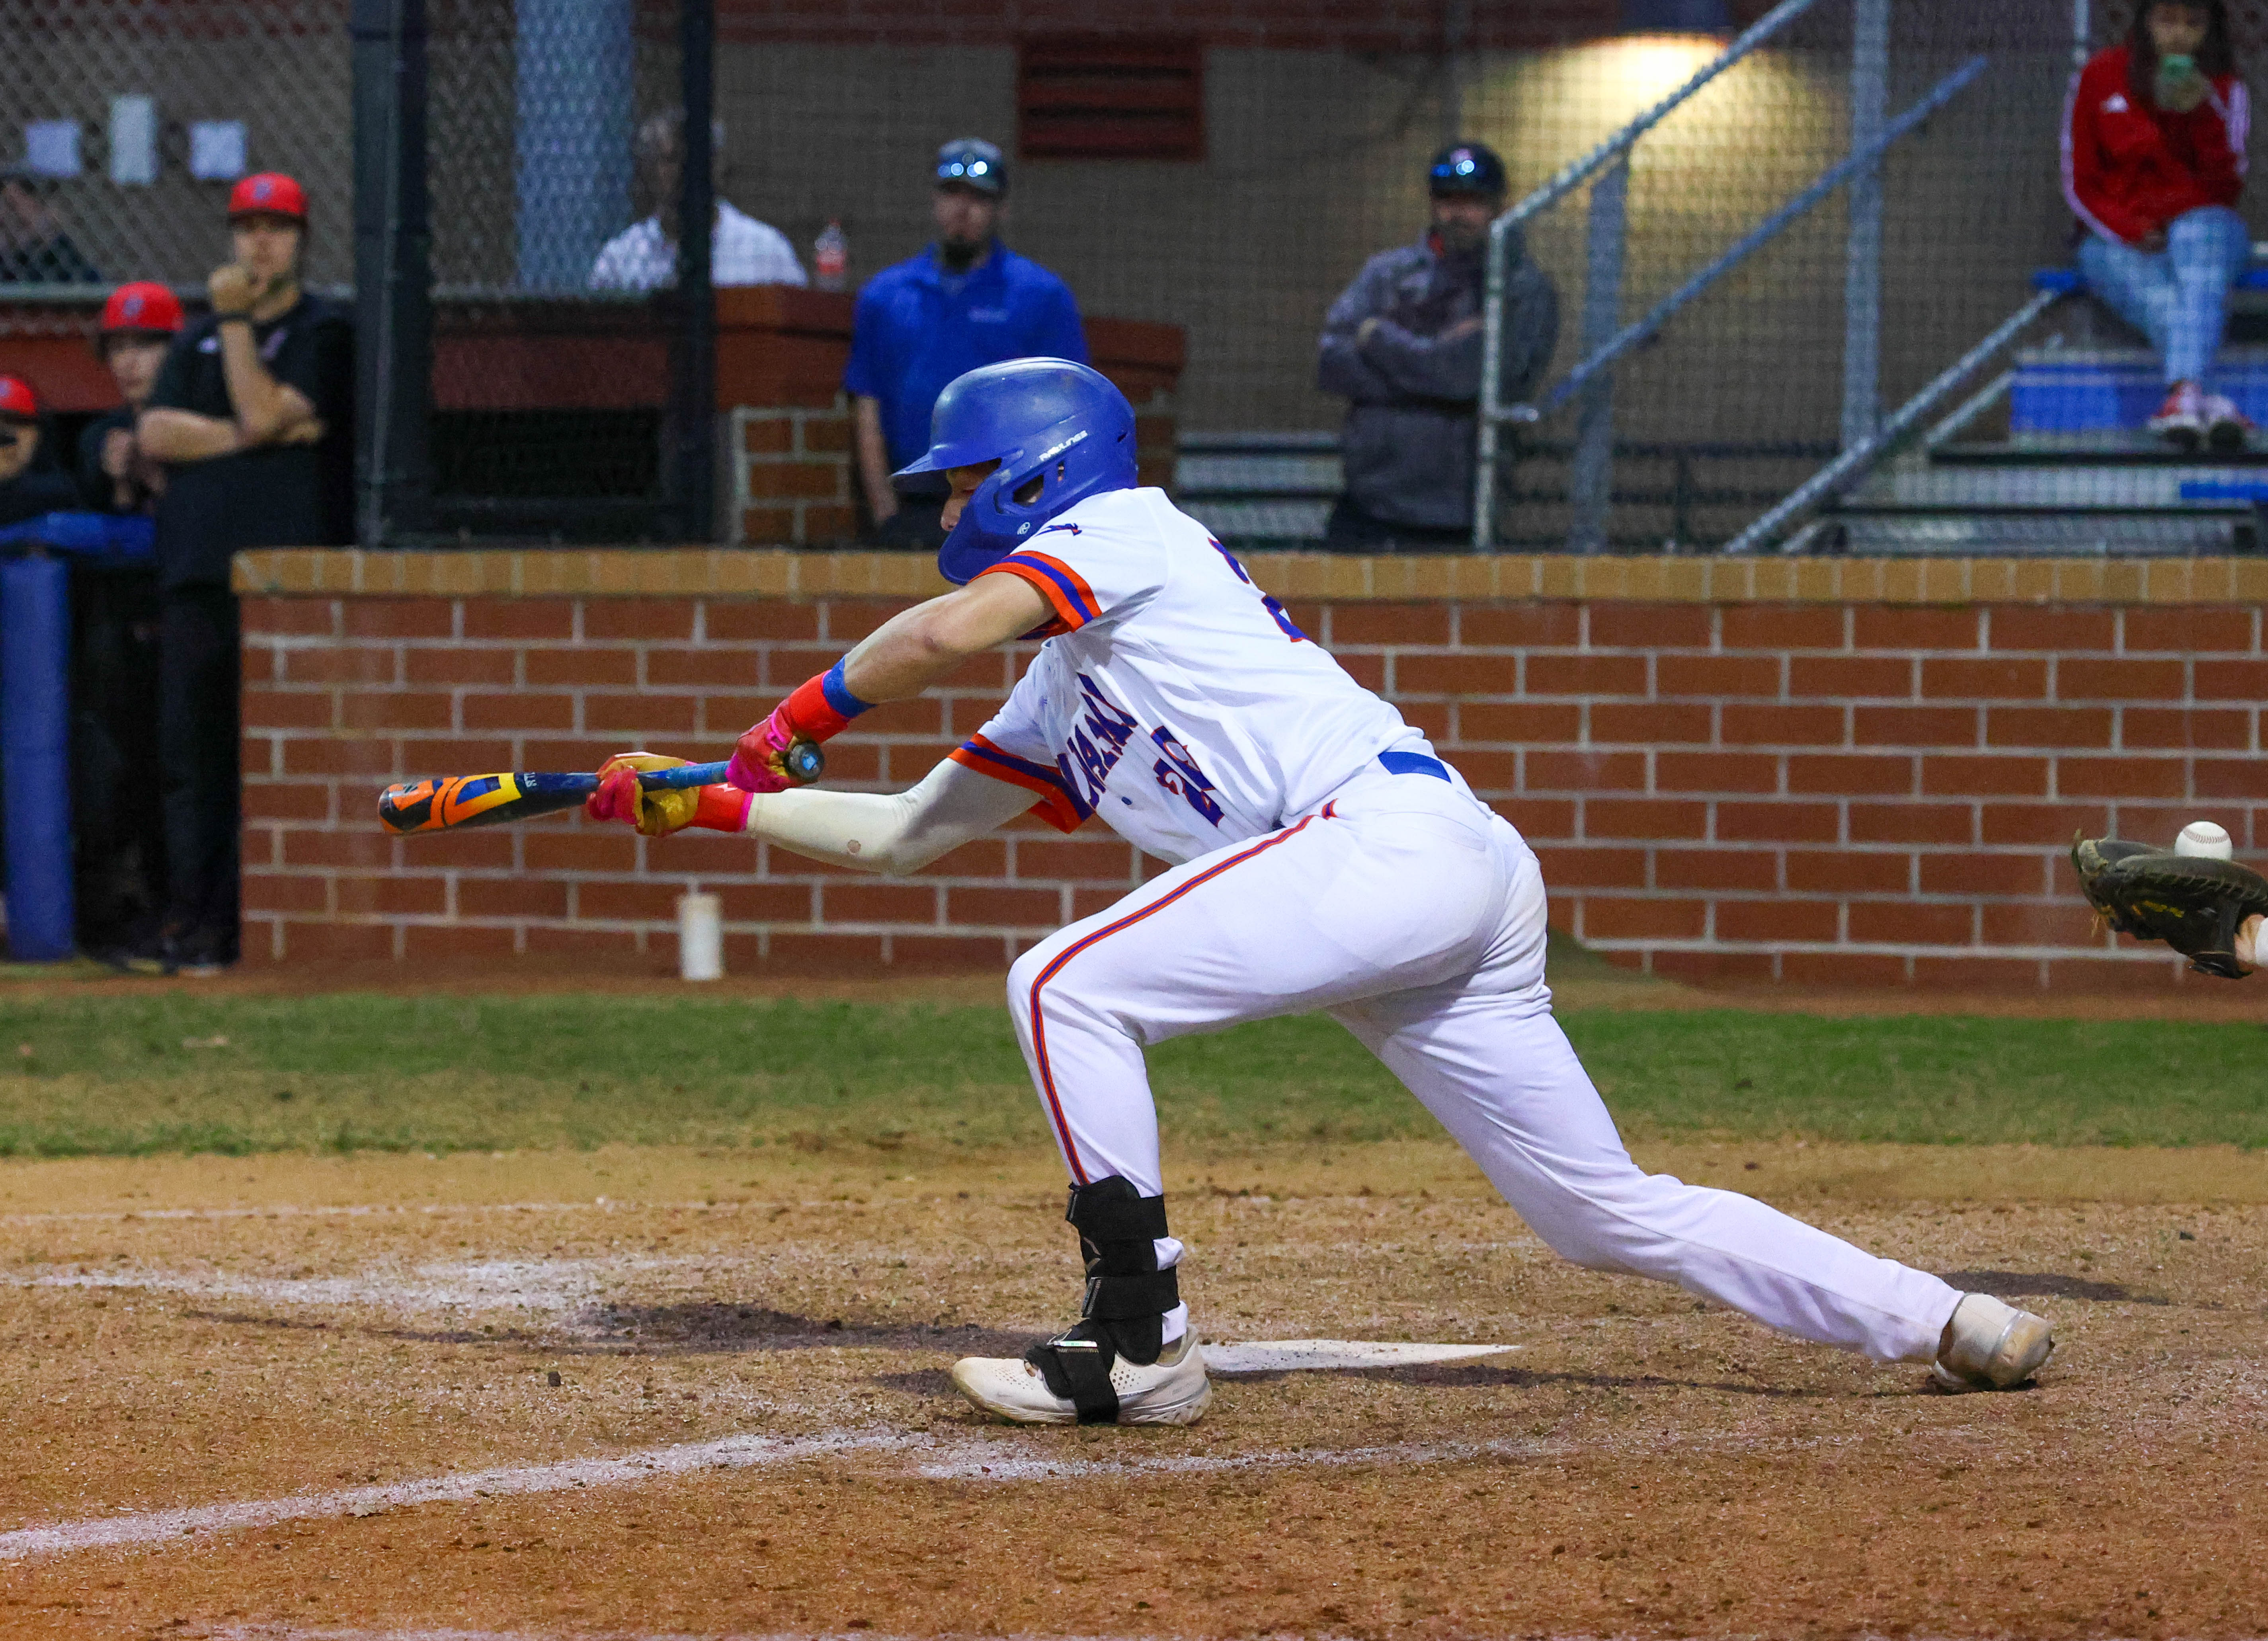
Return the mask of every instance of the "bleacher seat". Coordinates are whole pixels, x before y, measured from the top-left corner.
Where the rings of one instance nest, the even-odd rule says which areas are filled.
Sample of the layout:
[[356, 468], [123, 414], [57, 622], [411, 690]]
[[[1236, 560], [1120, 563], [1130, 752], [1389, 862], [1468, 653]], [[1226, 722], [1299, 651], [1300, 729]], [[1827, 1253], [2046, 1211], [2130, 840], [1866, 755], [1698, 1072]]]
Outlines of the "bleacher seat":
[[1312, 546], [1322, 540], [1331, 506], [1342, 486], [1338, 434], [1320, 431], [1184, 432], [1180, 436], [1174, 486], [1178, 504], [1232, 548], [1292, 548]]
[[[2083, 288], [2083, 278], [2077, 268], [2058, 267], [2035, 270], [2031, 279], [2033, 289], [2040, 292], [2052, 291], [2067, 294]], [[2236, 281], [2234, 289], [2250, 292], [2268, 291], [2268, 265], [2257, 263], [2245, 270]]]
[[[2161, 365], [2148, 349], [2132, 344], [2132, 333], [2103, 311], [2099, 316], [2115, 326], [2110, 334], [2088, 336], [2078, 346], [2019, 355], [2009, 401], [2011, 432], [2015, 435], [2068, 436], [2105, 432], [2139, 432], [2155, 411], [2165, 392]], [[2207, 386], [2228, 396], [2255, 423], [2268, 424], [2268, 350], [2239, 345], [2225, 347]], [[2257, 313], [2268, 302], [2268, 262], [2247, 268], [2235, 285], [2236, 311]], [[2036, 269], [2029, 281], [2036, 291], [2074, 294], [2086, 290], [2080, 270], [2066, 266]]]

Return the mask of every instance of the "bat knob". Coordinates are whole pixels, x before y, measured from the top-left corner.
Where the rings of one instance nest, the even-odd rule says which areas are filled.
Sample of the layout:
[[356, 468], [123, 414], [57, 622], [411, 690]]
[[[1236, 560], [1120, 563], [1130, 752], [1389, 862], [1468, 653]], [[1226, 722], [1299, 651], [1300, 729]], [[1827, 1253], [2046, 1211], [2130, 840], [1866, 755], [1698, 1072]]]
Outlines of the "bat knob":
[[796, 784], [809, 784], [820, 779], [824, 771], [825, 762], [824, 755], [818, 743], [806, 740], [794, 742], [782, 756], [782, 767], [788, 778]]

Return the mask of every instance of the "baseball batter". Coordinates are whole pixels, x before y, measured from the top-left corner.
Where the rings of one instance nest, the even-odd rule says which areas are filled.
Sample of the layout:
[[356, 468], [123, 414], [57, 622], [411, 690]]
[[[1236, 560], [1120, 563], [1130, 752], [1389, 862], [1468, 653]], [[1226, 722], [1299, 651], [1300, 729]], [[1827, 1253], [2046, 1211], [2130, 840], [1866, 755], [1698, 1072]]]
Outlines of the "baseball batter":
[[[881, 872], [908, 872], [1028, 810], [1066, 832], [1094, 817], [1175, 868], [1032, 949], [1012, 968], [1007, 992], [1020, 1043], [1071, 1181], [1068, 1219], [1079, 1234], [1087, 1277], [1077, 1324], [1019, 1358], [961, 1360], [954, 1382], [979, 1408], [1016, 1423], [1190, 1424], [1211, 1401], [1198, 1332], [1181, 1292], [1143, 1052], [1153, 1042], [1263, 1018], [1322, 1009], [1349, 1028], [1429, 1108], [1550, 1246], [1583, 1265], [1669, 1281], [1786, 1332], [1888, 1361], [1928, 1362], [1947, 1387], [2008, 1387], [2028, 1380], [2053, 1348], [2045, 1321], [1847, 1244], [1744, 1196], [1640, 1171], [1553, 1017], [1544, 975], [1546, 895], [1535, 855], [1391, 705], [1356, 684], [1197, 522], [1136, 480], [1131, 407], [1101, 374], [1060, 359], [1024, 359], [966, 373], [938, 401], [930, 452], [905, 472], [946, 474], [953, 488], [939, 568], [960, 589], [899, 614], [792, 695], [738, 743], [730, 784], [678, 793], [640, 791], [635, 772], [675, 762], [638, 753], [610, 760], [590, 811], [658, 835], [693, 824], [757, 835], [802, 856]], [[913, 696], [972, 656], [1022, 635], [1046, 640], [1000, 713], [911, 790], [890, 796], [791, 790], [781, 759], [798, 740], [827, 740], [873, 704]]]

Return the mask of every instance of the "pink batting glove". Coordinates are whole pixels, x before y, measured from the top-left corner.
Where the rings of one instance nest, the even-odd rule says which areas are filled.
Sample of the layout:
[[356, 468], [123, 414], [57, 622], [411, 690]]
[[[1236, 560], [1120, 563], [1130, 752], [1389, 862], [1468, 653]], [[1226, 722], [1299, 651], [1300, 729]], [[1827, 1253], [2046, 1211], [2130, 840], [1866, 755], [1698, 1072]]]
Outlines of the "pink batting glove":
[[585, 814], [591, 819], [600, 822], [621, 820], [636, 827], [638, 819], [640, 785], [638, 770], [624, 764], [602, 776], [599, 788], [585, 802]]
[[745, 732], [739, 740], [727, 769], [727, 782], [733, 787], [749, 793], [773, 793], [787, 790], [793, 784], [784, 772], [784, 757], [797, 738], [784, 720], [783, 709], [777, 709], [765, 720]]

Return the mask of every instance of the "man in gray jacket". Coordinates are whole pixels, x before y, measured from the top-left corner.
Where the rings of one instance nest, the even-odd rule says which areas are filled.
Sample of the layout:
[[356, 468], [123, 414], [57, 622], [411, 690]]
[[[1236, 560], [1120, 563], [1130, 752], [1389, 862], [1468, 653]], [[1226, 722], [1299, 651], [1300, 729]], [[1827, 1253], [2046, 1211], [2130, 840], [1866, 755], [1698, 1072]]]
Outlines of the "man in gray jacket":
[[[1464, 142], [1441, 151], [1429, 170], [1432, 223], [1419, 242], [1373, 256], [1329, 310], [1320, 343], [1319, 386], [1351, 401], [1344, 437], [1344, 491], [1330, 514], [1326, 548], [1364, 552], [1456, 549], [1471, 539], [1488, 225], [1503, 207], [1507, 179], [1501, 158], [1483, 144]], [[1548, 367], [1558, 338], [1557, 296], [1549, 277], [1527, 254], [1516, 231], [1509, 246], [1501, 380], [1507, 402], [1524, 395]]]

